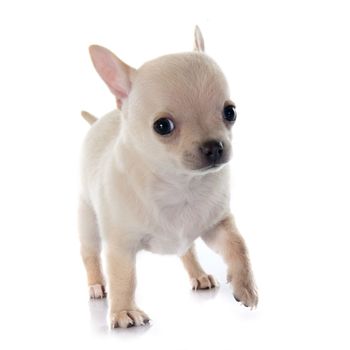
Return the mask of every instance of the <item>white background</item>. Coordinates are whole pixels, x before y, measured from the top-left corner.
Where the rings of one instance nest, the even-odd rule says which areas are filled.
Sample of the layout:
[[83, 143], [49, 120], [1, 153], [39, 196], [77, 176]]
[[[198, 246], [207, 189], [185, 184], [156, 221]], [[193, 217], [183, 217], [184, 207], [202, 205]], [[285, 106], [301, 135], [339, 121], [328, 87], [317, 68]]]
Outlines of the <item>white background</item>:
[[[1, 167], [0, 274], [0, 345], [1, 349], [45, 348], [178, 349], [309, 349], [313, 348], [349, 349], [350, 285], [349, 281], [350, 187], [349, 149], [350, 85], [350, 14], [346, 1], [179, 1], [173, 2], [133, 1], [2, 1], [0, 7], [0, 161]], [[153, 319], [153, 326], [136, 329], [109, 331], [106, 322], [106, 302], [88, 302], [85, 282], [85, 272], [80, 260], [76, 224], [79, 148], [89, 125], [79, 116], [81, 108], [100, 116], [114, 108], [114, 100], [92, 67], [87, 49], [90, 44], [97, 43], [108, 47], [129, 64], [138, 68], [145, 60], [164, 54], [192, 49], [194, 24], [199, 24], [204, 35], [207, 51], [222, 67], [231, 85], [232, 97], [238, 107], [238, 119], [234, 128], [233, 189], [232, 205], [239, 227], [247, 241], [260, 294], [258, 310], [250, 311], [236, 304], [225, 281], [225, 268], [220, 258], [200, 243], [199, 251], [202, 264], [222, 282], [218, 291], [195, 294], [191, 290], [185, 271], [176, 257], [139, 254], [137, 302]]]

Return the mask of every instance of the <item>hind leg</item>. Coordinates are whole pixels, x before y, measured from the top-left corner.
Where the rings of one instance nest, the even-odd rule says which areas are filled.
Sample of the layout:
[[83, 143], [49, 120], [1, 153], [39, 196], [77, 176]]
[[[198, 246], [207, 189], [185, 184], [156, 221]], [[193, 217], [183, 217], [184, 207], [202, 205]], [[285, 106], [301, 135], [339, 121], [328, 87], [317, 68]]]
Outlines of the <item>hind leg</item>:
[[199, 263], [197, 258], [194, 245], [188, 249], [185, 255], [181, 257], [182, 263], [183, 261], [184, 266], [188, 273], [191, 280], [192, 288], [193, 290], [204, 289], [209, 289], [217, 287], [217, 283], [212, 275], [208, 275], [202, 268]]
[[81, 247], [81, 255], [86, 270], [89, 289], [90, 298], [102, 298], [106, 296], [105, 289], [105, 284], [103, 275], [100, 255], [101, 251], [101, 243], [95, 214], [92, 208], [85, 200], [81, 198], [79, 206], [79, 232]]

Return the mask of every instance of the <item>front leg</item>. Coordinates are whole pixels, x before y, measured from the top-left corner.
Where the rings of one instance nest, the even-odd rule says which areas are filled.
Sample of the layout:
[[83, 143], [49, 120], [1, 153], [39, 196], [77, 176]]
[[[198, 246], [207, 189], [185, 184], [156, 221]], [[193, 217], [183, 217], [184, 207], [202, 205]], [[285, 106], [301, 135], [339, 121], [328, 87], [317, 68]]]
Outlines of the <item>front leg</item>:
[[136, 257], [136, 253], [129, 249], [123, 248], [116, 244], [107, 244], [107, 265], [108, 287], [109, 317], [110, 316], [111, 328], [126, 328], [143, 325], [149, 322], [149, 317], [136, 306], [135, 299], [136, 277], [135, 271]]
[[222, 256], [228, 267], [227, 280], [233, 284], [235, 299], [247, 307], [255, 308], [258, 302], [258, 297], [256, 288], [245, 243], [243, 239], [235, 225], [232, 215], [230, 215], [223, 220], [213, 229], [201, 237], [208, 246]]

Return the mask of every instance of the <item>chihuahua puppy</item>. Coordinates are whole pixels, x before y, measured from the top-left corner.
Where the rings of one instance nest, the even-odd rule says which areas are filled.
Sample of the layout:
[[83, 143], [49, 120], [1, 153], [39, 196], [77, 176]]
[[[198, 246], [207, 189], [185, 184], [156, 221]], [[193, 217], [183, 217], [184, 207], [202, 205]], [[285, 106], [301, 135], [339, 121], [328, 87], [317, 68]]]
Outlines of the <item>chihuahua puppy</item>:
[[106, 260], [109, 313], [111, 328], [145, 325], [150, 317], [138, 307], [134, 298], [136, 283], [135, 268], [137, 252], [143, 249], [159, 254], [176, 254], [180, 257], [191, 279], [193, 290], [217, 287], [215, 279], [204, 271], [196, 257], [194, 242], [199, 236], [210, 247], [222, 256], [228, 267], [228, 281], [233, 284], [235, 300], [250, 308], [257, 306], [258, 298], [245, 243], [236, 226], [230, 210], [229, 162], [231, 155], [231, 133], [236, 117], [236, 107], [229, 94], [229, 88], [223, 73], [215, 62], [204, 53], [204, 42], [200, 30], [196, 26], [194, 52], [166, 55], [147, 62], [137, 70], [127, 65], [105, 48], [94, 45], [90, 47], [90, 54], [95, 68], [116, 99], [117, 109], [98, 120], [86, 112], [82, 114], [92, 126], [84, 142], [82, 156], [82, 182], [79, 213], [79, 226], [82, 258], [86, 269], [91, 299], [106, 297], [106, 285], [100, 259], [101, 245], [103, 241]]

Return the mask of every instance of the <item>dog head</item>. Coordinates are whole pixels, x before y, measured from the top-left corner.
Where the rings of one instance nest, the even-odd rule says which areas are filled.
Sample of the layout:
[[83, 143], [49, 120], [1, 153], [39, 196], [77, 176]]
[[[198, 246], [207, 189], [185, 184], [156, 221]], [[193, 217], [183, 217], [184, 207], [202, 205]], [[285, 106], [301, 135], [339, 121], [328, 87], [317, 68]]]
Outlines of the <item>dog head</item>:
[[229, 160], [231, 155], [231, 130], [236, 118], [236, 111], [234, 103], [230, 99], [228, 85], [223, 73], [215, 62], [204, 53], [204, 42], [200, 30], [196, 26], [195, 37], [195, 52], [173, 54], [160, 57], [146, 63], [137, 70], [128, 66], [107, 49], [99, 46], [90, 46], [90, 52], [95, 68], [116, 98], [118, 108], [122, 110], [124, 138], [140, 153], [143, 158], [157, 166], [180, 172], [201, 174], [221, 169]]

